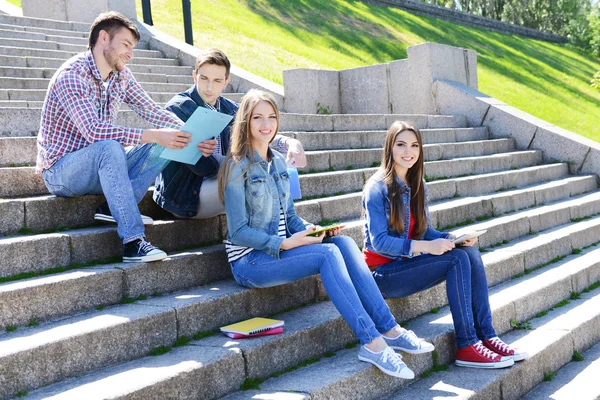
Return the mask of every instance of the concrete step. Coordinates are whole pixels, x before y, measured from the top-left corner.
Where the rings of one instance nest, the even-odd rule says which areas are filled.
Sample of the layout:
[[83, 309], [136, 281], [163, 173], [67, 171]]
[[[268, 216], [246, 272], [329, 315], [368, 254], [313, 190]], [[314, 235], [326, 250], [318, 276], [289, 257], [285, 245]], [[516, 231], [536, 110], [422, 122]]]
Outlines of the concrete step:
[[[430, 204], [430, 218], [433, 226], [441, 228], [457, 225], [469, 220], [482, 220], [503, 215], [507, 213], [529, 208], [534, 206], [566, 199], [584, 193], [595, 191], [597, 187], [596, 178], [592, 176], [578, 176], [559, 179], [550, 182], [534, 184], [521, 189], [490, 193], [473, 196], [439, 200]], [[308, 221], [337, 220], [351, 220], [359, 217], [362, 212], [361, 198], [363, 192], [356, 192], [348, 194], [310, 200], [298, 201], [295, 206], [298, 214]], [[438, 182], [431, 182], [428, 187], [435, 192]], [[20, 220], [13, 225], [21, 226]]]
[[[380, 165], [383, 150], [382, 147], [370, 149], [356, 149], [334, 150], [325, 148], [321, 150], [307, 152], [307, 167], [299, 169], [306, 172], [313, 171], [324, 171], [332, 169], [366, 168]], [[427, 144], [423, 146], [424, 156], [426, 162], [442, 160], [448, 160], [461, 157], [474, 157], [511, 152], [515, 152], [515, 143], [513, 139], [499, 139], [495, 140], [491, 140], [471, 142], [451, 143]]]
[[[8, 56], [29, 57], [38, 57], [55, 58], [65, 60], [86, 50], [82, 47], [81, 50], [55, 50], [44, 48], [29, 48], [14, 46], [0, 45], [0, 54]], [[135, 63], [137, 58], [137, 63], [146, 64], [173, 65], [179, 65], [178, 60], [161, 58], [165, 56], [161, 51], [138, 49], [134, 51], [134, 58], [127, 63]], [[47, 46], [49, 42], [40, 42]], [[66, 46], [74, 46], [72, 45], [63, 45]]]
[[[0, 89], [0, 100], [10, 103], [17, 104], [17, 102], [23, 102], [39, 104], [44, 102], [47, 91], [47, 87], [43, 89]], [[170, 100], [176, 93], [172, 92], [147, 92], [154, 101], [161, 104], [164, 104]], [[12, 107], [20, 108], [18, 106], [14, 105]], [[13, 132], [16, 134], [19, 132]], [[39, 111], [41, 117], [41, 112]]]
[[[0, 396], [5, 397], [23, 390], [29, 390], [103, 367], [146, 356], [151, 350], [161, 346], [171, 346], [179, 336], [191, 337], [198, 331], [210, 331], [220, 326], [256, 315], [266, 315], [282, 311], [289, 307], [308, 303], [317, 297], [317, 284], [314, 276], [293, 283], [263, 290], [250, 290], [242, 288], [233, 281], [218, 282], [210, 286], [149, 299], [131, 304], [116, 305], [101, 311], [95, 311], [30, 328], [23, 328], [0, 336], [0, 363], [7, 367], [3, 374], [5, 381], [0, 388]], [[217, 308], [229, 304], [226, 308]]]
[[[178, 68], [172, 67], [168, 67], [166, 73], [156, 73], [132, 71], [137, 80], [141, 82], [174, 83], [184, 83], [190, 85], [194, 83], [191, 75], [187, 69], [183, 75], [183, 71]], [[0, 77], [15, 78], [24, 78], [49, 79], [53, 76], [57, 69], [53, 68], [16, 67], [0, 67]], [[135, 70], [145, 71], [149, 71], [151, 66], [140, 66], [143, 68], [138, 68]]]
[[[39, 78], [20, 78], [0, 77], [0, 85], [6, 89], [15, 89], [19, 90], [26, 89], [34, 89], [47, 90], [50, 80], [51, 79]], [[177, 93], [188, 89], [192, 85], [184, 83], [172, 83], [150, 82], [138, 81], [144, 89], [149, 92], [166, 92]]]
[[[439, 176], [439, 174], [455, 174], [453, 170], [444, 171], [443, 164], [450, 166], [455, 160], [433, 162], [425, 164], [425, 171], [429, 178], [439, 178], [429, 185], [430, 202], [455, 196], [470, 196], [527, 186], [536, 183], [567, 176], [566, 164], [552, 164], [514, 169], [490, 173], [485, 173], [490, 167], [499, 166], [496, 162], [521, 167], [523, 161], [530, 157], [531, 164], [542, 155], [538, 154], [529, 154], [521, 153], [515, 158], [511, 153], [490, 157], [490, 164], [485, 164], [484, 157], [469, 165], [473, 166], [472, 175], [450, 179], [446, 176]], [[376, 172], [377, 167], [352, 170], [314, 173], [301, 175], [299, 177], [303, 199], [336, 195], [360, 191], [368, 179]]]
[[381, 130], [387, 130], [392, 123], [397, 120], [402, 120], [412, 123], [420, 129], [429, 128], [465, 128], [469, 126], [465, 116], [430, 115], [412, 114], [333, 114], [329, 115], [282, 113], [281, 118], [280, 131], [301, 132], [348, 131]]
[[[528, 350], [531, 359], [516, 364], [510, 368], [495, 371], [477, 370], [462, 368], [451, 365], [448, 371], [439, 372], [420, 380], [409, 386], [386, 398], [387, 400], [416, 399], [429, 399], [436, 395], [450, 395], [456, 399], [479, 398], [492, 399], [516, 399], [520, 398], [554, 372], [571, 360], [574, 350], [582, 352], [599, 341], [600, 315], [600, 294], [598, 289], [581, 295], [581, 299], [573, 301], [568, 305], [549, 312], [545, 317], [532, 319], [531, 324], [532, 330], [515, 330], [505, 335], [503, 339], [507, 342]], [[587, 397], [574, 396], [568, 399], [578, 399]]]
[[[358, 149], [381, 148], [385, 139], [386, 131], [382, 130], [372, 131], [364, 130], [362, 131], [347, 131], [333, 132], [329, 131], [319, 132], [282, 132], [283, 135], [295, 138], [302, 142], [305, 150], [336, 149], [340, 150], [353, 149]], [[418, 126], [421, 131], [424, 144], [445, 143], [450, 143], [470, 141], [481, 141], [489, 139], [489, 133], [486, 127], [468, 128], [428, 128], [422, 126]]]
[[[551, 343], [559, 337], [564, 339], [560, 344], [567, 347], [558, 354], [572, 353], [573, 342], [583, 337], [589, 341], [591, 335], [600, 340], [599, 333], [588, 334], [584, 331], [600, 324], [600, 310], [594, 310], [600, 303], [600, 291], [596, 290], [573, 303], [568, 313], [552, 312], [546, 317], [531, 322], [540, 328], [527, 335], [522, 331], [513, 331], [503, 336], [508, 343], [515, 342], [517, 346], [528, 350], [532, 356], [531, 360], [521, 362], [508, 369], [489, 371], [468, 369], [452, 368], [453, 374], [461, 374], [460, 379], [451, 379], [453, 386], [443, 385], [439, 381], [448, 382], [446, 374], [443, 378], [437, 373], [416, 382], [392, 378], [383, 374], [374, 367], [356, 360], [356, 349], [340, 351], [306, 367], [268, 379], [260, 385], [260, 390], [234, 393], [225, 400], [259, 398], [269, 398], [274, 393], [290, 392], [303, 394], [312, 399], [331, 398], [345, 398], [378, 399], [400, 389], [391, 399], [430, 399], [445, 393], [434, 391], [449, 392], [456, 398], [471, 398], [472, 392], [460, 389], [466, 386], [470, 389], [480, 382], [479, 378], [485, 376], [492, 382], [497, 381], [498, 375], [507, 377], [501, 381], [507, 387], [502, 391], [504, 397], [498, 393], [483, 392], [480, 398], [519, 398], [508, 394], [523, 394], [527, 389], [523, 390], [531, 381], [522, 377], [522, 371], [536, 372], [535, 379], [542, 380], [542, 368], [548, 368], [557, 349]], [[514, 307], [518, 299], [532, 310], [545, 310], [535, 300], [537, 286], [550, 278], [541, 274], [523, 282], [506, 284], [492, 289], [490, 293], [495, 326], [499, 320], [504, 321], [514, 315]], [[433, 342], [441, 365], [453, 361], [455, 351], [450, 314], [446, 307], [437, 314], [424, 315], [409, 323], [409, 328]], [[433, 366], [431, 355], [410, 356], [402, 354], [405, 360], [418, 376]], [[532, 292], [520, 290], [514, 302], [499, 305], [496, 300], [512, 297], [516, 287], [531, 286]], [[547, 285], [563, 285], [571, 289], [576, 276], [569, 276]], [[508, 322], [501, 327], [496, 326], [496, 330], [501, 334], [507, 331]], [[597, 263], [589, 269], [595, 269], [598, 278]], [[540, 342], [535, 342], [545, 335], [549, 336]], [[569, 297], [570, 292], [560, 294]], [[582, 343], [576, 343], [575, 347], [581, 347]]]
[[0, 100], [0, 108], [6, 108], [4, 107], [13, 108], [42, 108], [43, 106], [43, 101], [38, 101], [16, 100]]
[[44, 32], [37, 32], [12, 29], [12, 26], [8, 25], [0, 25], [0, 38], [5, 39], [23, 39], [27, 40], [50, 41], [65, 44], [73, 44], [82, 45], [87, 47], [88, 41], [86, 35], [70, 36], [62, 34], [56, 34], [56, 31], [52, 34], [48, 34]]
[[0, 18], [0, 24], [5, 24], [9, 25], [27, 27], [27, 28], [32, 27], [48, 29], [81, 32], [86, 34], [89, 32], [90, 24], [79, 22], [69, 22], [46, 19], [16, 16], [2, 15]]
[[582, 359], [575, 359], [560, 369], [552, 379], [541, 383], [528, 393], [521, 398], [524, 400], [540, 400], [544, 399], [567, 400], [575, 399], [582, 400], [595, 400], [600, 398], [600, 386], [597, 381], [600, 374], [600, 342], [586, 351], [581, 353]]
[[[50, 269], [64, 267], [73, 267], [82, 264], [94, 263], [104, 260], [122, 257], [122, 242], [116, 231], [116, 225], [110, 225], [89, 227], [61, 232], [25, 235], [0, 238], [0, 254], [4, 254], [0, 262], [0, 277], [9, 277], [25, 273], [40, 272]], [[154, 225], [146, 227], [145, 233], [148, 240], [166, 252], [172, 252], [221, 242], [225, 236], [225, 224], [224, 217], [219, 217], [203, 220], [168, 220], [154, 221]]]
[[0, 29], [7, 31], [12, 31], [36, 34], [53, 35], [55, 36], [79, 38], [87, 40], [88, 36], [89, 30], [85, 32], [81, 31], [76, 31], [60, 29], [52, 29], [29, 26], [16, 25], [14, 24], [0, 23]]

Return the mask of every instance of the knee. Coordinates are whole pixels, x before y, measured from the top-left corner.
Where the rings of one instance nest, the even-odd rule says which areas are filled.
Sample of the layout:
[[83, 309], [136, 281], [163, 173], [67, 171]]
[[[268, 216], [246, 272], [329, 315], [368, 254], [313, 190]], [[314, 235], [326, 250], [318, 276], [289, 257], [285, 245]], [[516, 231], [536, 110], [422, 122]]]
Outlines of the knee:
[[123, 146], [118, 142], [114, 140], [104, 140], [95, 143], [94, 145], [97, 145], [100, 150], [99, 155], [100, 160], [110, 160], [111, 162], [125, 160], [125, 150]]
[[454, 263], [456, 267], [467, 268], [470, 270], [471, 264], [469, 255], [464, 251], [462, 249], [456, 248], [451, 251], [451, 253], [454, 258]]
[[348, 236], [342, 235], [337, 235], [339, 236], [334, 236], [330, 238], [331, 243], [333, 244], [337, 247], [343, 252], [348, 251], [357, 251], [359, 250], [356, 244], [352, 238]]

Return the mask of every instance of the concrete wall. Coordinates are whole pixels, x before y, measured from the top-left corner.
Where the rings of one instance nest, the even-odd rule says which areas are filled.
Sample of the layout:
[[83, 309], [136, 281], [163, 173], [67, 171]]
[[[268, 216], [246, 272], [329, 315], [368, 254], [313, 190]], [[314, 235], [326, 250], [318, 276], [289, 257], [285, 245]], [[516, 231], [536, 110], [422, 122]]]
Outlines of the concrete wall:
[[408, 47], [408, 58], [387, 63], [339, 71], [304, 69], [284, 70], [285, 109], [289, 112], [300, 113], [316, 113], [319, 104], [335, 113], [354, 114], [393, 113], [398, 114], [433, 114], [436, 109], [432, 95], [432, 85], [437, 80], [446, 79], [462, 83], [477, 90], [477, 61], [475, 51], [433, 43], [426, 43]]
[[419, 15], [447, 20], [454, 23], [465, 25], [508, 34], [515, 34], [520, 36], [554, 42], [566, 43], [569, 40], [565, 37], [496, 20], [479, 16], [469, 13], [430, 4], [416, 0], [360, 0], [366, 3], [371, 3], [376, 5], [392, 7], [402, 9], [411, 13]]
[[502, 138], [511, 137], [515, 138], [518, 150], [534, 149], [543, 151], [544, 161], [549, 162], [559, 161], [568, 163], [570, 174], [593, 174], [597, 176], [600, 172], [600, 143], [591, 140], [551, 124], [484, 94], [463, 84], [445, 80], [440, 80], [435, 82], [433, 86], [435, 103], [440, 114], [466, 115], [471, 126], [487, 126], [493, 138]]
[[136, 7], [135, 0], [22, 0], [22, 4], [23, 16], [27, 17], [42, 18], [64, 21], [92, 22], [99, 14], [110, 10], [117, 11], [132, 19], [136, 19]]

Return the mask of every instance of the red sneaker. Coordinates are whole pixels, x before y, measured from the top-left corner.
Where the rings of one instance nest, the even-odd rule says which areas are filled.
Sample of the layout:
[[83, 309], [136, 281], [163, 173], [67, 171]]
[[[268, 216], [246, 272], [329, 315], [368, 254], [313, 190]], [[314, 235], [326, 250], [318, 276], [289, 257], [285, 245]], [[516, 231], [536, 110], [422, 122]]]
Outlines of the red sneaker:
[[457, 349], [455, 363], [457, 366], [477, 368], [487, 368], [492, 369], [503, 368], [511, 366], [515, 363], [512, 357], [504, 357], [494, 352], [487, 348], [480, 342], [462, 349]]
[[499, 337], [494, 337], [494, 338], [483, 341], [483, 345], [487, 348], [498, 354], [502, 356], [508, 356], [512, 357], [515, 362], [524, 360], [529, 358], [528, 353], [517, 348], [513, 348], [508, 345], [502, 341]]

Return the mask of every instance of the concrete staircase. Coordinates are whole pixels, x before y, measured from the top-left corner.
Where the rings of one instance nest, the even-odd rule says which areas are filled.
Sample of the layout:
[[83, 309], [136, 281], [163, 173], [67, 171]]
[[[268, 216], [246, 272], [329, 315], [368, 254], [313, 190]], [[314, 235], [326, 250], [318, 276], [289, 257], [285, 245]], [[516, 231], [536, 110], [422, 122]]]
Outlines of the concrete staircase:
[[[435, 344], [437, 353], [403, 358], [421, 379], [412, 382], [391, 378], [356, 358], [356, 339], [326, 296], [317, 276], [271, 289], [247, 290], [233, 281], [221, 242], [227, 233], [224, 215], [203, 221], [174, 220], [152, 203], [150, 191], [139, 208], [157, 220], [147, 231], [149, 240], [173, 255], [159, 263], [121, 264], [121, 244], [115, 226], [94, 224], [93, 213], [103, 196], [70, 199], [51, 197], [33, 169], [41, 100], [51, 73], [72, 51], [69, 40], [84, 38], [87, 26], [0, 16], [0, 37], [36, 42], [29, 47], [0, 45], [0, 70], [5, 103], [1, 105], [0, 178], [0, 316], [0, 398], [61, 399], [241, 399], [263, 394], [262, 398], [319, 399], [431, 398], [444, 392], [460, 397], [518, 399], [543, 380], [544, 374], [570, 362], [574, 349], [582, 353], [600, 340], [600, 290], [591, 285], [600, 280], [600, 194], [595, 176], [569, 176], [566, 163], [543, 163], [541, 151], [518, 151], [514, 139], [491, 139], [486, 127], [468, 127], [466, 117], [431, 115], [282, 115], [281, 131], [302, 141], [308, 153], [308, 166], [299, 179], [304, 198], [296, 203], [298, 213], [311, 222], [345, 221], [345, 232], [362, 245], [360, 190], [379, 162], [385, 129], [396, 119], [410, 120], [423, 131], [432, 223], [440, 229], [486, 228], [479, 242], [487, 269], [495, 326], [507, 341], [528, 349], [531, 359], [499, 372], [451, 368], [446, 372], [427, 373], [453, 361], [454, 345], [453, 330], [443, 284], [412, 297], [388, 302], [397, 319]], [[142, 41], [131, 69], [156, 100], [162, 103], [192, 82], [188, 68], [145, 48]], [[286, 321], [284, 334], [237, 342], [216, 333], [217, 327], [251, 317], [272, 315]], [[131, 111], [124, 110], [119, 117], [122, 124], [143, 126]]]

